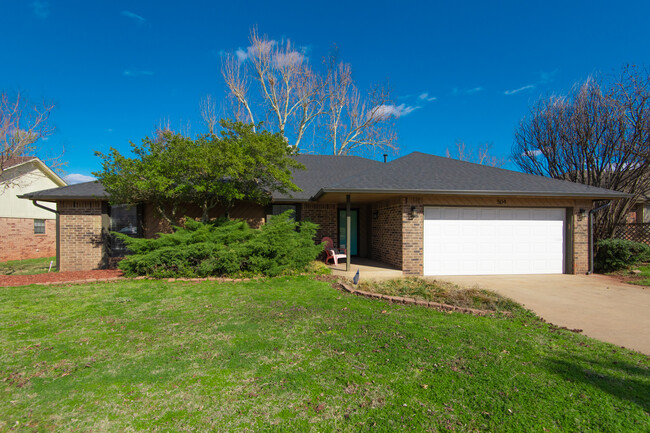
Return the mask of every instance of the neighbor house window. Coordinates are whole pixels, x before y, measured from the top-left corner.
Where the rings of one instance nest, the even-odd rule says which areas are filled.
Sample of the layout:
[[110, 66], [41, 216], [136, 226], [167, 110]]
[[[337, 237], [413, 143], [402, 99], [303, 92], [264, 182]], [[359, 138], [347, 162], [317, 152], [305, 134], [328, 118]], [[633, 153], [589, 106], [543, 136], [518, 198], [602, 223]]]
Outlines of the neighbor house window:
[[[142, 237], [140, 226], [140, 212], [139, 206], [117, 205], [113, 205], [109, 207], [110, 225], [110, 231], [124, 234], [130, 237]], [[110, 241], [110, 256], [115, 257], [122, 257], [128, 252], [125, 243], [114, 236], [111, 236]]]
[[46, 232], [45, 224], [45, 220], [43, 219], [34, 219], [34, 234], [45, 234]]

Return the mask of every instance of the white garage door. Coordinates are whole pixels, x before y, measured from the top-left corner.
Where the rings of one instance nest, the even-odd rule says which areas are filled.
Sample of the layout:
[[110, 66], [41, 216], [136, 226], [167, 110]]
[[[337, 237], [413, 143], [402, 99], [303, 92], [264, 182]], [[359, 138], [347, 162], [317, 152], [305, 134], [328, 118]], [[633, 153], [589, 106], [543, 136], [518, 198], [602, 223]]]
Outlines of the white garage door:
[[476, 275], [499, 274], [537, 274], [564, 273], [564, 209], [487, 208], [424, 207], [424, 275]]

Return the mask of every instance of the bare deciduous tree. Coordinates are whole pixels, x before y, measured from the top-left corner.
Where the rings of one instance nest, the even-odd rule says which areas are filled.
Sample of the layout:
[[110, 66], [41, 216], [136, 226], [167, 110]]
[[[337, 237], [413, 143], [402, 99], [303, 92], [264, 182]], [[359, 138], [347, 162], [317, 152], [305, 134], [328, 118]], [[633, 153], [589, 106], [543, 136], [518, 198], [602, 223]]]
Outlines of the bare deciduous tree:
[[[55, 105], [44, 102], [40, 105], [32, 105], [19, 93], [12, 97], [6, 92], [0, 92], [0, 146], [0, 176], [4, 171], [7, 164], [13, 158], [32, 155], [39, 150], [38, 143], [39, 139], [46, 137], [53, 132], [53, 128], [48, 125], [48, 118]], [[56, 161], [52, 161], [52, 165], [56, 165]]]
[[603, 81], [592, 78], [577, 86], [565, 97], [554, 96], [539, 101], [531, 109], [530, 115], [522, 120], [515, 134], [512, 157], [516, 164], [525, 172], [556, 178], [619, 191], [630, 194], [632, 198], [615, 201], [607, 208], [597, 214], [594, 223], [594, 235], [600, 239], [613, 236], [616, 225], [624, 222], [626, 215], [639, 199], [650, 190], [650, 76], [647, 69], [630, 67], [624, 69], [619, 77]]
[[325, 124], [329, 134], [329, 140], [333, 154], [342, 155], [364, 151], [397, 151], [396, 135], [393, 129], [392, 119], [396, 114], [387, 88], [376, 86], [367, 98], [362, 97], [352, 78], [352, 70], [349, 64], [340, 63], [329, 68], [323, 100], [327, 101], [327, 114]]
[[486, 165], [494, 167], [503, 167], [508, 161], [504, 158], [498, 157], [491, 154], [491, 145], [487, 142], [479, 145], [475, 148], [469, 148], [463, 140], [457, 140], [455, 143], [455, 150], [453, 154], [449, 149], [446, 149], [446, 156], [449, 158], [453, 158], [458, 160], [471, 162], [483, 165]]
[[217, 113], [217, 106], [216, 102], [212, 96], [208, 94], [206, 97], [201, 99], [200, 106], [200, 110], [201, 116], [207, 127], [210, 135], [213, 135], [215, 131], [215, 128], [219, 121]]
[[[312, 147], [330, 146], [333, 154], [345, 154], [373, 149], [396, 151], [395, 138], [391, 120], [395, 113], [386, 109], [393, 106], [387, 89], [377, 88], [364, 99], [353, 81], [350, 65], [330, 60], [325, 63], [325, 71], [321, 73], [313, 70], [307, 57], [289, 41], [279, 43], [261, 35], [254, 28], [251, 32], [249, 47], [223, 59], [222, 72], [229, 91], [229, 96], [234, 103], [234, 118], [253, 124], [263, 121], [270, 127], [276, 128], [296, 149], [300, 146], [307, 131], [312, 130], [318, 143], [311, 143]], [[252, 91], [251, 84], [255, 80], [256, 86]]]

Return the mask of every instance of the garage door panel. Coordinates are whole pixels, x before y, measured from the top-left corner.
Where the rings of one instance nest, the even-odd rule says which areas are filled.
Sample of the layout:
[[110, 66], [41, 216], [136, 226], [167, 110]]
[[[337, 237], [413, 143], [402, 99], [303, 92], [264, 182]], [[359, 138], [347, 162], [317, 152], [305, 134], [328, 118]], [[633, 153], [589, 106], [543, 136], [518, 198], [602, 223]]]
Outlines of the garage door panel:
[[478, 208], [424, 207], [424, 275], [461, 275], [551, 273], [562, 273], [564, 268], [564, 209], [502, 208]]

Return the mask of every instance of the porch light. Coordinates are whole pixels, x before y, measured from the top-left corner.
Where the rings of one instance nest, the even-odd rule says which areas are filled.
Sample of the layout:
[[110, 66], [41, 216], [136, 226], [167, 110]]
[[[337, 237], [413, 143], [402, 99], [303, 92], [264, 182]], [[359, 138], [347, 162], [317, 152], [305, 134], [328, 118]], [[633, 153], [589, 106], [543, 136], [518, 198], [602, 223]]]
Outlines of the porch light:
[[416, 210], [416, 206], [411, 206], [410, 218], [413, 219], [417, 216]]
[[585, 217], [587, 212], [586, 209], [582, 208], [579, 209], [579, 214], [581, 217]]
[[375, 210], [372, 215], [373, 217], [373, 219], [378, 219], [378, 216], [379, 214], [377, 210]]

